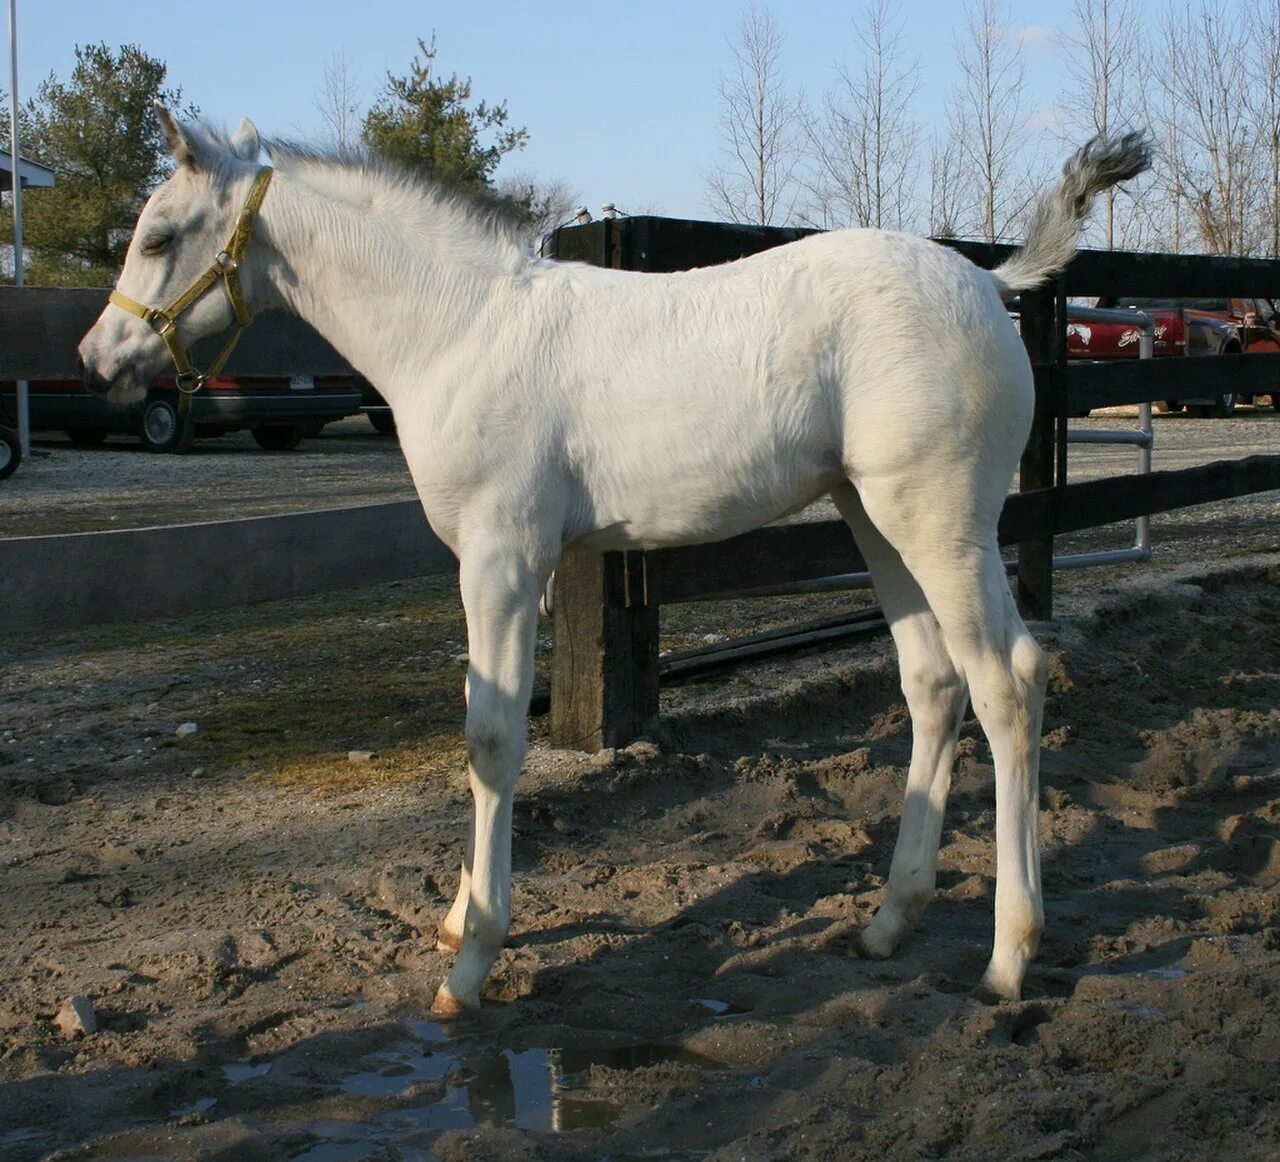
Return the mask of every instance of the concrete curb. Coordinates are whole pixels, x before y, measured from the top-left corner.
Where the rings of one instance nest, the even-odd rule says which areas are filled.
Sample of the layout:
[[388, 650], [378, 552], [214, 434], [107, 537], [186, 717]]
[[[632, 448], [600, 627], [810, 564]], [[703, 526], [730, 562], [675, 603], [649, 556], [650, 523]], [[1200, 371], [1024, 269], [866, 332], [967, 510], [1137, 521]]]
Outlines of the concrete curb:
[[431, 530], [416, 500], [299, 513], [164, 527], [0, 539], [0, 618], [11, 632], [44, 631], [176, 615], [301, 596], [456, 570], [456, 558]]

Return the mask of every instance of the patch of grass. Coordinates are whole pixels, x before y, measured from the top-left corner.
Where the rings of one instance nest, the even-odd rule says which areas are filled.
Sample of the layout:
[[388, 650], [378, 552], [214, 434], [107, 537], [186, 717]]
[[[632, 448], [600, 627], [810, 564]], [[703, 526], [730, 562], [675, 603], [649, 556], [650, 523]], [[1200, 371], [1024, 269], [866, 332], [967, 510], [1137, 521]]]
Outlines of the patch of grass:
[[[201, 730], [184, 745], [232, 764], [285, 767], [313, 759], [324, 763], [351, 750], [370, 750], [388, 754], [403, 746], [460, 733], [464, 722], [465, 622], [452, 578], [431, 578], [377, 588], [326, 602], [316, 599], [244, 611], [201, 645], [189, 639], [183, 645], [201, 655], [192, 677], [213, 694], [198, 716]], [[215, 655], [227, 665], [209, 665]], [[183, 648], [170, 638], [170, 648]]]
[[466, 739], [462, 731], [457, 729], [418, 743], [400, 745], [365, 762], [352, 762], [346, 754], [316, 754], [280, 760], [264, 773], [263, 777], [275, 787], [302, 789], [323, 795], [344, 793], [369, 787], [411, 783], [430, 777], [448, 776], [464, 771], [467, 759]]

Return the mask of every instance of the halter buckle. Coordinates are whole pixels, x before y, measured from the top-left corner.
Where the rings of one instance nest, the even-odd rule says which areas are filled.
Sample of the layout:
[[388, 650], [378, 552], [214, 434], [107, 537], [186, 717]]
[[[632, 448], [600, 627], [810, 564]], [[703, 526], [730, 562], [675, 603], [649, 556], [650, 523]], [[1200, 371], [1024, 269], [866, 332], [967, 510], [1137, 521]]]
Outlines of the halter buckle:
[[155, 333], [162, 337], [175, 326], [175, 320], [161, 309], [151, 309], [146, 316], [146, 321]]
[[178, 373], [175, 378], [175, 384], [178, 391], [184, 395], [190, 396], [198, 392], [206, 383], [208, 376], [204, 373], [192, 371]]
[[237, 270], [239, 263], [226, 249], [217, 254], [215, 258], [215, 263], [221, 271], [228, 272]]

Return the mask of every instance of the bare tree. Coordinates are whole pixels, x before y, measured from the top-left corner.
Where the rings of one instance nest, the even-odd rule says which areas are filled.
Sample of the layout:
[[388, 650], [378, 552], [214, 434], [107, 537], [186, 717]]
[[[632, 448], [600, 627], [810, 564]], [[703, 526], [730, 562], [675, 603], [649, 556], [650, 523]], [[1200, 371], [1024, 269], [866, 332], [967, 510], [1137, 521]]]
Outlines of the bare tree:
[[799, 102], [787, 88], [780, 73], [784, 38], [770, 12], [751, 3], [730, 46], [734, 62], [732, 71], [719, 79], [720, 125], [726, 162], [706, 173], [707, 203], [712, 211], [732, 221], [777, 224], [791, 219], [798, 192], [796, 178], [799, 161]]
[[516, 173], [500, 179], [496, 186], [497, 193], [520, 208], [525, 222], [525, 232], [528, 242], [536, 249], [545, 234], [566, 223], [581, 200], [581, 194], [564, 180], [558, 179], [545, 180], [527, 173]]
[[1165, 138], [1177, 141], [1177, 160], [1166, 166], [1164, 177], [1175, 204], [1187, 206], [1201, 246], [1213, 253], [1235, 255], [1251, 253], [1261, 242], [1261, 226], [1256, 208], [1260, 191], [1258, 141], [1242, 90], [1248, 62], [1249, 27], [1239, 14], [1202, 0], [1194, 9], [1190, 3], [1167, 13], [1163, 22], [1160, 85], [1164, 99], [1161, 117]]
[[[1097, 135], [1110, 136], [1133, 128], [1138, 112], [1139, 81], [1138, 70], [1141, 22], [1130, 0], [1073, 0], [1072, 11], [1076, 27], [1061, 38], [1066, 54], [1067, 88], [1058, 103], [1072, 138]], [[1116, 245], [1116, 190], [1112, 186], [1103, 195], [1102, 227], [1107, 250]]]
[[315, 99], [315, 108], [320, 114], [324, 135], [328, 144], [343, 151], [358, 145], [364, 115], [358, 75], [350, 68], [343, 50], [338, 51], [323, 66], [321, 85]]
[[937, 238], [953, 238], [959, 236], [961, 229], [961, 204], [962, 192], [960, 144], [953, 134], [945, 133], [935, 137], [931, 148], [929, 234]]
[[1245, 89], [1265, 156], [1266, 211], [1266, 256], [1280, 259], [1280, 0], [1252, 0], [1248, 16], [1254, 52], [1250, 82]]
[[824, 224], [902, 229], [907, 225], [913, 203], [918, 167], [919, 124], [910, 114], [919, 89], [919, 62], [904, 57], [902, 25], [891, 0], [866, 0], [855, 21], [861, 46], [861, 61], [852, 71], [840, 67], [838, 84], [824, 96], [821, 115], [803, 118], [814, 172], [808, 184], [813, 204]]
[[1027, 115], [1022, 45], [1011, 29], [1007, 6], [1002, 0], [972, 0], [966, 7], [965, 40], [957, 46], [957, 59], [962, 79], [949, 95], [948, 114], [951, 131], [958, 144], [961, 159], [973, 185], [971, 197], [978, 234], [993, 243], [1009, 236], [1010, 227], [1028, 201], [1027, 183], [1014, 181], [1015, 167], [1024, 144]]

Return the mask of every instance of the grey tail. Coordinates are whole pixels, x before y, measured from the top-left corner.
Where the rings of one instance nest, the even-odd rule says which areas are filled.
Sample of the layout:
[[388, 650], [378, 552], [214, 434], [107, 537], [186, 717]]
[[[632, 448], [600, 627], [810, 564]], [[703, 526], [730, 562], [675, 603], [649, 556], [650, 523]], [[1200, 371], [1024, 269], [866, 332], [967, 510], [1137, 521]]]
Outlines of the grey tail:
[[1117, 138], [1095, 137], [1082, 147], [1064, 164], [1062, 181], [1037, 203], [1024, 246], [990, 274], [1003, 301], [1007, 301], [1021, 291], [1034, 289], [1065, 268], [1078, 249], [1079, 235], [1095, 196], [1114, 185], [1148, 170], [1151, 165], [1151, 143], [1145, 132], [1131, 132]]

